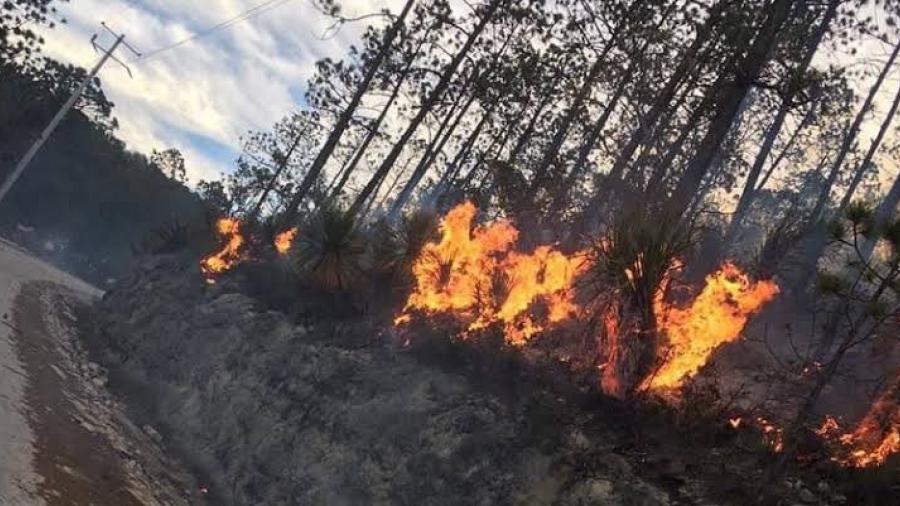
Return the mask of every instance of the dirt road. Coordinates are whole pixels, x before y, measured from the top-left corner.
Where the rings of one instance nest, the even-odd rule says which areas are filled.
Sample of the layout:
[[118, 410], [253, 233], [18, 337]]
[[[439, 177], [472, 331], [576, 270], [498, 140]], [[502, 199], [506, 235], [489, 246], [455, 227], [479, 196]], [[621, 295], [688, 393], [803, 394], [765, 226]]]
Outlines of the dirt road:
[[31, 256], [14, 245], [0, 239], [0, 405], [0, 506], [39, 505], [130, 505], [187, 504], [192, 487], [185, 486], [186, 474], [164, 456], [156, 433], [150, 428], [141, 429], [130, 423], [121, 406], [105, 389], [106, 377], [101, 368], [89, 360], [78, 339], [75, 310], [103, 294], [99, 290]]

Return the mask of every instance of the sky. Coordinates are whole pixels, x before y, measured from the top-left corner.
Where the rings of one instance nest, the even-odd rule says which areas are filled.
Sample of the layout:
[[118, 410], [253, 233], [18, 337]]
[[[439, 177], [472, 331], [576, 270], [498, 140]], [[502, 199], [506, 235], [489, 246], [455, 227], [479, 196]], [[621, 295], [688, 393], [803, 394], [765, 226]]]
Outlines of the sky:
[[[240, 138], [249, 130], [263, 130], [301, 106], [307, 80], [313, 73], [315, 61], [325, 57], [342, 58], [364, 31], [365, 23], [346, 24], [335, 34], [326, 34], [333, 22], [317, 10], [311, 0], [74, 0], [60, 4], [59, 17], [67, 21], [46, 33], [45, 54], [56, 59], [90, 68], [99, 57], [90, 44], [91, 34], [100, 33], [99, 44], [109, 48], [115, 37], [103, 29], [101, 22], [126, 35], [125, 41], [149, 57], [142, 60], [123, 48], [115, 54], [131, 68], [133, 78], [116, 62], [109, 62], [100, 75], [106, 95], [115, 103], [114, 114], [120, 124], [118, 135], [131, 149], [148, 154], [155, 149], [178, 148], [185, 156], [190, 182], [214, 178], [233, 169], [240, 147]], [[348, 17], [377, 12], [386, 7], [397, 13], [403, 0], [341, 0], [342, 13]], [[153, 55], [154, 50], [164, 48], [260, 5], [266, 5], [255, 17], [183, 45]]]
[[[90, 45], [91, 34], [100, 33], [100, 44], [109, 47], [114, 37], [100, 26], [103, 20], [114, 30], [126, 33], [126, 41], [149, 57], [141, 60], [123, 49], [116, 54], [131, 67], [133, 78], [120, 66], [111, 61], [100, 74], [106, 94], [116, 105], [114, 113], [120, 124], [118, 135], [131, 149], [148, 154], [155, 149], [178, 148], [186, 157], [189, 180], [212, 179], [232, 170], [240, 148], [240, 137], [251, 130], [264, 130], [302, 105], [306, 82], [313, 72], [315, 62], [323, 57], [342, 58], [365, 30], [365, 22], [344, 25], [337, 33], [325, 36], [333, 21], [319, 12], [311, 0], [71, 0], [60, 4], [60, 17], [68, 21], [47, 32], [45, 51], [52, 58], [90, 68], [99, 56]], [[872, 69], [866, 77], [853, 83], [862, 96], [889, 49], [881, 44], [867, 43], [855, 57], [823, 51], [817, 58], [822, 66], [838, 60], [842, 64], [868, 64]], [[386, 7], [398, 13], [404, 0], [336, 0], [347, 17], [377, 12]], [[157, 49], [167, 47], [257, 6], [265, 6], [253, 18], [181, 46], [154, 54]], [[872, 137], [898, 83], [896, 72], [887, 80], [870, 119], [863, 128], [863, 140]], [[897, 170], [894, 159], [881, 164], [888, 176], [883, 180], [890, 181]]]

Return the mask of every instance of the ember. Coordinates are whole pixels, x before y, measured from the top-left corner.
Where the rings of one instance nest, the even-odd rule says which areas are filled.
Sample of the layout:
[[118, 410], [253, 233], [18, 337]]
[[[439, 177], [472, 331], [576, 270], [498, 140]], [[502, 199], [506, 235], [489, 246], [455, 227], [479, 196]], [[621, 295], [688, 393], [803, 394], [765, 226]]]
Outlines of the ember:
[[783, 430], [779, 427], [762, 416], [758, 416], [755, 421], [757, 426], [762, 433], [763, 440], [775, 453], [779, 453], [784, 449], [783, 436]]

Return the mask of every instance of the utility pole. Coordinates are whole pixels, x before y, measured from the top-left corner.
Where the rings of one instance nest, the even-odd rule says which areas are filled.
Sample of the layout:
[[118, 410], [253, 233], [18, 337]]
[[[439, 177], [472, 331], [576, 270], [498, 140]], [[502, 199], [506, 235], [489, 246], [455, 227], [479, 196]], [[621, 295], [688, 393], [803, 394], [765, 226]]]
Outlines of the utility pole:
[[139, 57], [141, 55], [134, 48], [124, 42], [125, 34], [118, 34], [109, 28], [105, 23], [101, 23], [104, 28], [116, 37], [114, 44], [107, 50], [97, 44], [98, 34], [94, 34], [90, 41], [96, 51], [102, 51], [103, 55], [83, 81], [57, 113], [19, 162], [0, 187], [0, 203], [5, 198], [13, 186], [48, 139], [53, 133], [67, 114], [76, 103], [107, 61], [111, 59], [123, 66], [131, 76], [131, 72], [125, 64], [114, 56], [116, 50], [123, 45]]

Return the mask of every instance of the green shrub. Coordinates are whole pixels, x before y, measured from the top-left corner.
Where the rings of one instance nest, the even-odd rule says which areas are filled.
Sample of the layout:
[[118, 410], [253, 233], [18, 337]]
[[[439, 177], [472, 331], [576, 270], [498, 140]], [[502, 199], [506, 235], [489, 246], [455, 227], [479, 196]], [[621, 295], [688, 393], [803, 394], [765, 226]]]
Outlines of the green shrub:
[[357, 227], [353, 216], [336, 206], [326, 206], [321, 209], [306, 223], [301, 226], [291, 252], [291, 262], [300, 277], [327, 291], [348, 291], [363, 280], [369, 265], [369, 257], [364, 236]]

